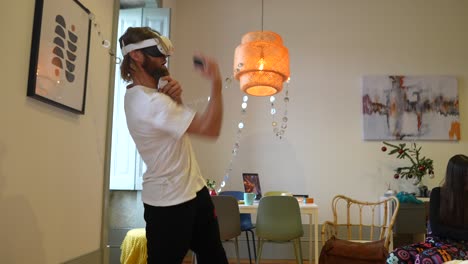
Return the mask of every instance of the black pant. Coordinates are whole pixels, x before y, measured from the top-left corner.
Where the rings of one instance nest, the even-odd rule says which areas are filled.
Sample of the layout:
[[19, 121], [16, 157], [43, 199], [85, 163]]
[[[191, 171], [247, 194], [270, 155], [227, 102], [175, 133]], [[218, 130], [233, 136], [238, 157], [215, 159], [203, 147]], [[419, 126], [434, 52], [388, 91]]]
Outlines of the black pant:
[[205, 187], [198, 192], [196, 198], [187, 202], [178, 205], [165, 207], [157, 207], [144, 204], [144, 216], [146, 223], [147, 251], [148, 255], [147, 264], [180, 264], [189, 249], [196, 253], [198, 264], [226, 264], [228, 263], [224, 249], [220, 240], [219, 226], [212, 201], [207, 188]]

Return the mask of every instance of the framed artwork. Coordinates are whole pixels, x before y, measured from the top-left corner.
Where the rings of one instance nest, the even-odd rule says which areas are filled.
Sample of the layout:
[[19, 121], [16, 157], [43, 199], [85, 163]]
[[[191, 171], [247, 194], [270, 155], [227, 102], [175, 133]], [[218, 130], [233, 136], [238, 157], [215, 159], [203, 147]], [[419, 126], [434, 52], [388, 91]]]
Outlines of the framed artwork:
[[451, 76], [412, 76], [386, 75], [384, 76], [364, 76], [362, 80], [362, 103], [363, 125], [363, 139], [368, 140], [443, 140], [456, 141], [460, 139], [459, 102], [457, 83], [456, 78]]
[[84, 114], [85, 108], [90, 31], [91, 23], [89, 16], [91, 12], [77, 0], [36, 0], [29, 70], [27, 95], [39, 100], [75, 113]]
[[242, 174], [243, 178], [243, 183], [245, 192], [251, 193], [255, 193], [256, 195], [256, 200], [258, 200], [262, 197], [262, 193], [260, 185], [259, 176], [257, 173], [244, 173]]

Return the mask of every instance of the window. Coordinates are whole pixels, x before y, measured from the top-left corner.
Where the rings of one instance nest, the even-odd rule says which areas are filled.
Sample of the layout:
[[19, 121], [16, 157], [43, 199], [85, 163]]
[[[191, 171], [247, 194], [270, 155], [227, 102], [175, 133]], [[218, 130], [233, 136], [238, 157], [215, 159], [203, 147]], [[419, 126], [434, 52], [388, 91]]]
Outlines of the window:
[[[134, 143], [128, 131], [124, 110], [124, 99], [127, 83], [123, 82], [120, 77], [120, 69], [117, 64], [115, 74], [113, 119], [112, 138], [111, 157], [110, 180], [110, 190], [141, 190], [142, 186], [142, 177], [146, 169], [145, 165], [137, 151]], [[121, 36], [128, 27], [148, 26], [160, 32], [162, 35], [169, 36], [169, 26], [170, 10], [167, 8], [133, 8], [131, 9], [124, 9], [120, 10], [117, 38]], [[120, 47], [117, 43], [118, 48], [117, 53], [121, 58]]]

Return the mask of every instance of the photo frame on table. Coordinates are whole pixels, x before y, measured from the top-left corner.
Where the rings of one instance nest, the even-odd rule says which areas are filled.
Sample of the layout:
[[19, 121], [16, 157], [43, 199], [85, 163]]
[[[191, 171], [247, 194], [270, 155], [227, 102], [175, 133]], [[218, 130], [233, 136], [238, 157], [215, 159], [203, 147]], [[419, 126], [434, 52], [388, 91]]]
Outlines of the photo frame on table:
[[75, 113], [84, 114], [85, 106], [89, 52], [90, 28], [91, 28], [90, 11], [77, 0], [36, 0], [34, 18], [29, 70], [27, 96]]
[[244, 191], [248, 193], [254, 193], [256, 194], [256, 198], [254, 199], [258, 200], [262, 197], [262, 193], [260, 185], [259, 177], [258, 173], [243, 173], [242, 175], [243, 179]]

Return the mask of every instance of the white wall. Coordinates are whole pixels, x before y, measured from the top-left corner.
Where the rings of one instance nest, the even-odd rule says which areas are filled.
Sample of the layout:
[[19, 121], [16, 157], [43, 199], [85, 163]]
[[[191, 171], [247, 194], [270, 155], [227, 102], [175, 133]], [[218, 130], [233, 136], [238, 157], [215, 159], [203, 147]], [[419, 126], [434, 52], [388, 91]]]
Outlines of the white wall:
[[[27, 97], [26, 93], [28, 78], [29, 60], [35, 0], [27, 1], [3, 1], [0, 16], [2, 62], [0, 68], [3, 92], [0, 98], [0, 235], [0, 254], [2, 263], [60, 263], [99, 249], [100, 245], [103, 189], [105, 161], [105, 146], [108, 104], [110, 60], [107, 50], [102, 47], [96, 30], [92, 29], [91, 37], [86, 106], [86, 115], [77, 115]], [[94, 13], [103, 35], [107, 38], [111, 37], [114, 0], [89, 1], [80, 1]]]
[[[459, 91], [462, 141], [457, 142], [435, 141], [420, 142], [424, 155], [434, 159], [436, 178], [426, 182], [430, 188], [438, 185], [443, 177], [447, 161], [453, 154], [468, 153], [468, 142], [465, 138], [468, 120], [467, 116], [468, 38], [465, 31], [468, 24], [468, 2], [461, 0], [440, 1], [406, 0], [389, 1], [379, 0], [292, 0], [264, 0], [264, 29], [279, 32], [290, 52], [291, 70], [289, 121], [285, 139], [279, 140], [273, 136], [268, 98], [250, 98], [247, 117], [239, 154], [235, 160], [226, 189], [242, 189], [241, 172], [259, 172], [263, 190], [286, 190], [314, 197], [320, 208], [320, 222], [331, 217], [330, 206], [331, 198], [336, 194], [347, 194], [359, 199], [377, 199], [386, 189], [387, 181], [396, 186], [392, 171], [397, 165], [396, 159], [380, 152], [381, 142], [362, 141], [361, 77], [366, 74], [441, 75], [455, 75], [459, 82]], [[261, 1], [242, 0], [234, 1], [207, 0], [189, 1], [164, 0], [164, 6], [172, 7], [172, 37], [177, 51], [171, 59], [171, 74], [183, 84], [186, 103], [208, 96], [207, 84], [192, 71], [191, 54], [198, 49], [218, 58], [223, 76], [228, 77], [232, 74], [233, 53], [243, 34], [261, 29]], [[204, 176], [221, 181], [231, 156], [231, 149], [234, 142], [242, 95], [235, 80], [232, 87], [224, 90], [225, 106], [225, 118], [221, 137], [214, 143], [196, 139], [194, 144]]]

